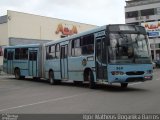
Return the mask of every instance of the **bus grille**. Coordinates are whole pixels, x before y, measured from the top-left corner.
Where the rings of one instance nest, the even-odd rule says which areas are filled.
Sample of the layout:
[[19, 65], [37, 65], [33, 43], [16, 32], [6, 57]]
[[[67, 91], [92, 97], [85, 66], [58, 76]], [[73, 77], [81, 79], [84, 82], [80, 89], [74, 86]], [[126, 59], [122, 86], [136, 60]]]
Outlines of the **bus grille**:
[[143, 77], [138, 77], [134, 78], [127, 78], [126, 82], [140, 82], [144, 81]]
[[144, 71], [129, 71], [131, 72], [126, 72], [127, 75], [143, 75], [144, 73]]

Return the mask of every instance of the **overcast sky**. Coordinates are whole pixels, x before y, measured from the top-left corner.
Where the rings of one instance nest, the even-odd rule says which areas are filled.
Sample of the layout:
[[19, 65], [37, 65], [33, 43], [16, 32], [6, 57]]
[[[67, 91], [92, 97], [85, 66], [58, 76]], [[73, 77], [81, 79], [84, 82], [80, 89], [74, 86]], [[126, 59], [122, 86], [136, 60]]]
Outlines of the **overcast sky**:
[[0, 0], [0, 16], [5, 15], [6, 15], [7, 11], [7, 10], [11, 10], [28, 13], [45, 16], [62, 19], [74, 21], [84, 23], [96, 25], [102, 26], [100, 25], [119, 23], [125, 23], [125, 18], [124, 12], [125, 0]]

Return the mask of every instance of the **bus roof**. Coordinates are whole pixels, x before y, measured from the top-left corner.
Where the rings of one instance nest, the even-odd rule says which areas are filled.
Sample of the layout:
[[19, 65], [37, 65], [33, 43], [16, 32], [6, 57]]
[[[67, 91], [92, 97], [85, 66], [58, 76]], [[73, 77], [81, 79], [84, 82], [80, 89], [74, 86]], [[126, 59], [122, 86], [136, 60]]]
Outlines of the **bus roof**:
[[23, 48], [34, 47], [38, 47], [42, 45], [40, 44], [28, 44], [24, 45], [20, 45], [10, 46], [6, 46], [3, 48], [21, 48], [19, 47]]
[[50, 42], [44, 44], [47, 45], [48, 45], [56, 43], [64, 42], [64, 41], [76, 38], [82, 36], [96, 32], [101, 31], [105, 29], [106, 29], [106, 24], [105, 26], [97, 27], [93, 29], [83, 32], [82, 32], [78, 34], [77, 34], [67, 37], [55, 40], [56, 41], [52, 41]]
[[120, 25], [124, 25], [135, 26], [142, 27], [142, 26], [130, 24], [110, 24], [106, 25], [98, 27], [95, 28], [84, 32], [82, 32], [78, 34], [77, 34], [67, 37], [55, 40], [44, 44], [45, 46], [50, 45], [55, 43], [59, 43], [64, 42], [68, 40], [72, 40], [72, 39], [86, 35], [93, 33], [99, 32], [106, 29], [108, 27], [106, 26], [111, 26], [118, 25], [116, 26]]

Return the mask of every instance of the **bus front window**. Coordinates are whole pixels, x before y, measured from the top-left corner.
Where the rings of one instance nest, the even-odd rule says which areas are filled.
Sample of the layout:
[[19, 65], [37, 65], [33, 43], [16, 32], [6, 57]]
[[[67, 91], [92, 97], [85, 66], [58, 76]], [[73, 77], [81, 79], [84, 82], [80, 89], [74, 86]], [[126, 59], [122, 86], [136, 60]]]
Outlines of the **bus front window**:
[[141, 34], [132, 34], [116, 33], [112, 33], [114, 34], [110, 34], [110, 40], [109, 53], [110, 63], [134, 63], [132, 62], [140, 63], [144, 62], [148, 63], [150, 61], [149, 57], [150, 57], [149, 51], [147, 43], [147, 39], [145, 35]]

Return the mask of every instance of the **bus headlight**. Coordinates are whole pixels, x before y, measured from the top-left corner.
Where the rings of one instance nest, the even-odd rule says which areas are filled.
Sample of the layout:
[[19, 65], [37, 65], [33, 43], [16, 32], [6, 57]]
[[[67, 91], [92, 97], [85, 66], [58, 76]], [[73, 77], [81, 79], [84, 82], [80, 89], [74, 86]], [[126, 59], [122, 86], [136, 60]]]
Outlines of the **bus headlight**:
[[152, 76], [145, 76], [144, 79], [147, 80], [151, 80], [152, 78]]
[[124, 72], [120, 71], [112, 71], [111, 74], [114, 75], [124, 75]]
[[146, 74], [147, 73], [148, 74], [152, 74], [154, 72], [151, 70], [147, 70]]

